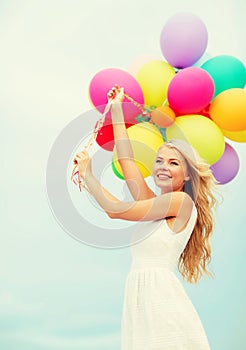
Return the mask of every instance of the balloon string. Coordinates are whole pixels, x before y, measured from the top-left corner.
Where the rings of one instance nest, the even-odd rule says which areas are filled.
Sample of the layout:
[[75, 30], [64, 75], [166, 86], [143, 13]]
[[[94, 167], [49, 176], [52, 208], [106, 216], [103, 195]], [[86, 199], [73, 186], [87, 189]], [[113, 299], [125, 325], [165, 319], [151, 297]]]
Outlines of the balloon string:
[[167, 98], [166, 98], [163, 103], [162, 106], [162, 107], [166, 105], [167, 101]]
[[[89, 150], [94, 143], [97, 137], [98, 133], [104, 124], [105, 118], [110, 109], [111, 109], [112, 103], [113, 102], [109, 101], [106, 106], [103, 113], [102, 117], [99, 120], [95, 127], [92, 135], [88, 142], [84, 147], [84, 150], [89, 151]], [[78, 169], [78, 165], [76, 160], [74, 160], [74, 165], [75, 165], [72, 171], [71, 179], [74, 183], [74, 184], [79, 186], [80, 193], [82, 191], [82, 187], [91, 193], [82, 178], [82, 182], [81, 179]], [[129, 100], [134, 105], [138, 108], [139, 108], [143, 117], [146, 118], [150, 117], [150, 113], [146, 110], [145, 110], [143, 106], [137, 102], [131, 97], [128, 95], [124, 93], [125, 98]], [[76, 176], [77, 174], [77, 179], [75, 178]]]

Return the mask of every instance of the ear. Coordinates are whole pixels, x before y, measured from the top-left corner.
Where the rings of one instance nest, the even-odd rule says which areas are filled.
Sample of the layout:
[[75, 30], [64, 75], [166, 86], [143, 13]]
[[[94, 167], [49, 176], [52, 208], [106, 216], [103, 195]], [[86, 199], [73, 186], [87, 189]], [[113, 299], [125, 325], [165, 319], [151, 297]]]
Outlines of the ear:
[[189, 181], [190, 180], [190, 176], [188, 174], [184, 179], [185, 181]]

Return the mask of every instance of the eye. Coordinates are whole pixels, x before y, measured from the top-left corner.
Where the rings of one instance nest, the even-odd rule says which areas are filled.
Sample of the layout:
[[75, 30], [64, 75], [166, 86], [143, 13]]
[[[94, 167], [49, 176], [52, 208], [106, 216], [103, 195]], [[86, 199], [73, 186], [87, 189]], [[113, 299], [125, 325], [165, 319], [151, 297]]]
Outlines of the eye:
[[177, 162], [173, 161], [172, 160], [171, 164], [178, 165], [179, 165]]
[[156, 162], [157, 163], [161, 162], [161, 160], [159, 159], [157, 159]]

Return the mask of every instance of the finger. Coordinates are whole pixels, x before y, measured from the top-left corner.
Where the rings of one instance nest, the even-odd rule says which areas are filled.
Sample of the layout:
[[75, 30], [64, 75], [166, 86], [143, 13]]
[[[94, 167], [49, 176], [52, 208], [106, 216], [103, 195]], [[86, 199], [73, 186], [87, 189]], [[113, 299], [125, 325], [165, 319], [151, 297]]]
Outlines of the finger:
[[84, 156], [88, 156], [89, 155], [87, 151], [85, 150], [80, 153]]
[[113, 94], [115, 93], [111, 92], [109, 93], [108, 94], [109, 98], [111, 98], [115, 95]]

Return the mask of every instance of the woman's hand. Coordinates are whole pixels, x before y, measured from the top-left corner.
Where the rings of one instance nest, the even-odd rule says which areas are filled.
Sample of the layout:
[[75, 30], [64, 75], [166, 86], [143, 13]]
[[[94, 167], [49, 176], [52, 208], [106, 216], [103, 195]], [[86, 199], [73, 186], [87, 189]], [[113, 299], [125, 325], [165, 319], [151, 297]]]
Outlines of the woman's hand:
[[91, 163], [91, 159], [87, 151], [83, 151], [77, 154], [76, 155], [73, 161], [74, 161], [74, 164], [77, 164], [79, 173], [81, 177], [85, 180], [86, 176], [88, 176], [92, 175]]
[[120, 88], [118, 84], [114, 84], [116, 85], [110, 89], [107, 95], [108, 97], [108, 102], [111, 102], [113, 104], [122, 103], [124, 99], [124, 88]]

